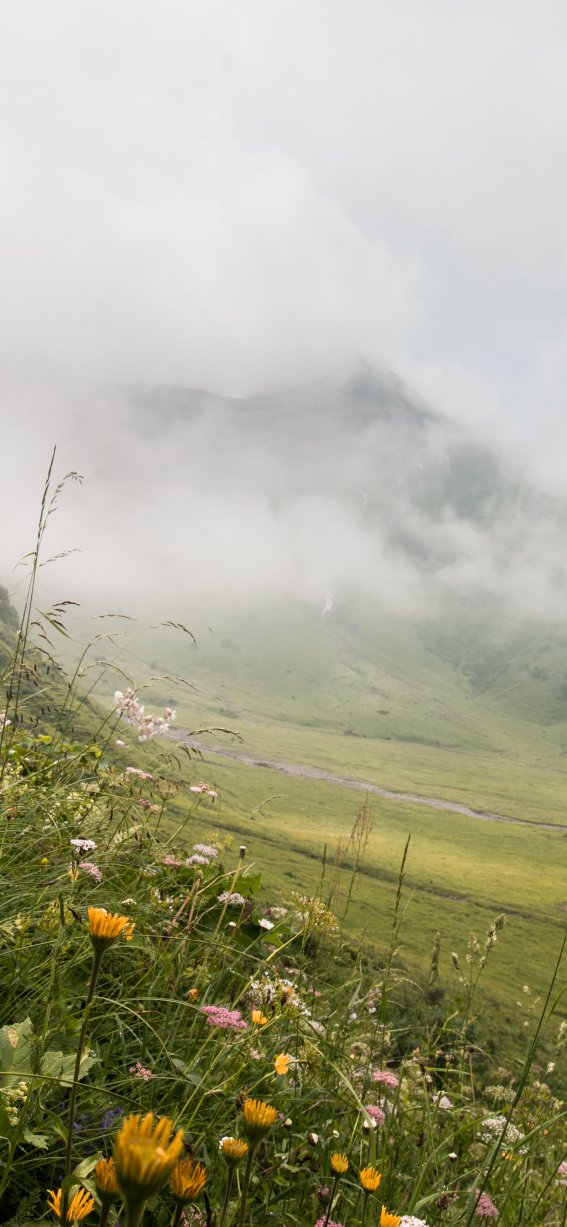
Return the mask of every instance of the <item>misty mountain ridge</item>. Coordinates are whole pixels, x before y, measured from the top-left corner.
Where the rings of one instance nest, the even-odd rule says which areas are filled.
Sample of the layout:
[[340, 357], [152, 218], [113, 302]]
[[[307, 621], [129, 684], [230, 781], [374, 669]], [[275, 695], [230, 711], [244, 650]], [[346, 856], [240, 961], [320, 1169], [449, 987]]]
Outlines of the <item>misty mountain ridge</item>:
[[[567, 516], [567, 502], [542, 492], [519, 463], [480, 430], [451, 419], [426, 406], [393, 375], [381, 375], [364, 368], [343, 385], [323, 381], [306, 387], [237, 399], [181, 387], [129, 387], [120, 391], [121, 410], [134, 434], [136, 448], [160, 461], [180, 513], [186, 501], [199, 514], [193, 526], [205, 542], [200, 561], [211, 545], [209, 562], [223, 553], [217, 537], [228, 534], [247, 561], [244, 571], [251, 579], [251, 589], [312, 597], [315, 603], [355, 590], [403, 612], [438, 612], [462, 598], [487, 601], [511, 615], [559, 622], [567, 610], [567, 572], [563, 547]], [[230, 564], [226, 573], [227, 589], [234, 587]], [[215, 576], [212, 589], [223, 588], [222, 576]], [[280, 573], [271, 566], [279, 552]], [[114, 452], [119, 465], [120, 445]]]

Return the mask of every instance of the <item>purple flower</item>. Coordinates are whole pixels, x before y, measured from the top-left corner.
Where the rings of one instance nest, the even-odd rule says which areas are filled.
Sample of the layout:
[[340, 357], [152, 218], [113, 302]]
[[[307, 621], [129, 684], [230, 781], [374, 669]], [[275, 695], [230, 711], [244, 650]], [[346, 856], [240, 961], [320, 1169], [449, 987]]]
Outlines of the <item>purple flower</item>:
[[371, 1105], [365, 1105], [365, 1110], [371, 1120], [375, 1122], [376, 1128], [380, 1128], [383, 1124], [385, 1119], [385, 1113], [379, 1106]]
[[238, 1010], [230, 1010], [224, 1007], [219, 1007], [211, 1005], [200, 1007], [200, 1011], [205, 1015], [210, 1026], [217, 1026], [222, 1029], [230, 1029], [234, 1031], [248, 1031], [248, 1025]]
[[116, 1123], [123, 1115], [123, 1109], [119, 1108], [109, 1108], [100, 1120], [100, 1127], [102, 1130], [113, 1128]]
[[373, 1081], [395, 1090], [399, 1084], [399, 1079], [394, 1073], [388, 1070], [375, 1070], [372, 1075]]
[[499, 1217], [499, 1213], [489, 1195], [483, 1192], [478, 1194], [477, 1204], [475, 1211], [476, 1216], [484, 1218], [495, 1219]]

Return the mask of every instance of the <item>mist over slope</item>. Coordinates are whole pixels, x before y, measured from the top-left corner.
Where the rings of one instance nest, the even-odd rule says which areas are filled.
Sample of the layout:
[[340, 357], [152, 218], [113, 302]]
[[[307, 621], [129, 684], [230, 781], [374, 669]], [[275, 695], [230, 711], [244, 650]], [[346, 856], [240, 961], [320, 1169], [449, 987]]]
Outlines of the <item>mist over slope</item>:
[[0, 555], [3, 574], [29, 546], [42, 478], [53, 443], [60, 441], [57, 467], [78, 469], [85, 477], [85, 487], [68, 495], [59, 509], [50, 544], [54, 551], [77, 546], [71, 574], [85, 600], [101, 609], [108, 600], [179, 615], [202, 599], [247, 605], [269, 597], [308, 599], [318, 609], [351, 593], [376, 598], [382, 607], [410, 616], [438, 614], [458, 602], [483, 604], [502, 615], [560, 621], [567, 610], [567, 567], [564, 551], [567, 502], [541, 489], [529, 476], [529, 461], [483, 429], [437, 414], [393, 377], [363, 368], [345, 384], [324, 383], [240, 399], [179, 387], [10, 386], [2, 391], [11, 412], [7, 418], [6, 449], [12, 460], [6, 475], [6, 498], [19, 511]]

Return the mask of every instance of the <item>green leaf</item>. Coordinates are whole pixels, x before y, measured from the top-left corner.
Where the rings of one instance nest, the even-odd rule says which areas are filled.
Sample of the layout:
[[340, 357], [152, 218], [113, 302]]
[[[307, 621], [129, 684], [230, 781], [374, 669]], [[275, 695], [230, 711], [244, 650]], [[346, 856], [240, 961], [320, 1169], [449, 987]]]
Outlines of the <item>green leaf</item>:
[[[71, 1084], [73, 1079], [75, 1060], [75, 1054], [49, 1050], [44, 1056], [41, 1067], [41, 1073], [64, 1084]], [[83, 1078], [93, 1065], [98, 1062], [98, 1057], [91, 1057], [88, 1053], [84, 1053], [81, 1060], [79, 1078]]]
[[49, 1140], [46, 1134], [36, 1134], [26, 1128], [23, 1133], [23, 1141], [28, 1144], [33, 1146], [39, 1149], [44, 1150], [48, 1148]]
[[[0, 1075], [5, 1086], [9, 1086], [18, 1081], [23, 1080], [32, 1072], [32, 1055], [33, 1027], [31, 1019], [27, 1018], [22, 1022], [3, 1026], [0, 1030]], [[14, 1073], [9, 1072], [13, 1069]]]

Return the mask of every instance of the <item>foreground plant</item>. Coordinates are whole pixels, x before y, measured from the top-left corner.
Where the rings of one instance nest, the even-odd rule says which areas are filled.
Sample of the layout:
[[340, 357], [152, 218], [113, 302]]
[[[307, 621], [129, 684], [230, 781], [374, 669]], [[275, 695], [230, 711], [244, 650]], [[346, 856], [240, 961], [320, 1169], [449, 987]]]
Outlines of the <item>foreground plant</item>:
[[174, 1133], [173, 1121], [165, 1117], [154, 1122], [154, 1114], [150, 1112], [143, 1117], [135, 1114], [129, 1116], [115, 1138], [114, 1147], [114, 1156], [117, 1184], [124, 1199], [126, 1211], [126, 1227], [137, 1227], [142, 1219], [147, 1200], [162, 1190], [167, 1183], [183, 1151], [183, 1130]]
[[205, 1166], [188, 1157], [177, 1164], [172, 1173], [170, 1185], [176, 1204], [176, 1209], [172, 1227], [178, 1227], [184, 1209], [187, 1204], [196, 1200], [203, 1190], [207, 1179], [207, 1172]]
[[246, 1167], [243, 1182], [238, 1223], [238, 1227], [243, 1227], [244, 1219], [254, 1156], [258, 1144], [267, 1134], [276, 1122], [278, 1114], [275, 1108], [264, 1101], [252, 1099], [246, 1099], [243, 1107], [242, 1116], [243, 1129], [248, 1139], [249, 1144]]
[[[87, 911], [89, 932], [94, 953], [92, 968], [78, 1041], [69, 1105], [65, 1162], [65, 1178], [69, 1177], [71, 1171], [73, 1135], [76, 1103], [81, 1064], [88, 1020], [90, 1014], [103, 954], [117, 940], [121, 933], [130, 941], [135, 926], [128, 917], [109, 913], [103, 908], [89, 907]], [[68, 1195], [64, 1191], [62, 1199], [63, 1222], [67, 1209]]]
[[113, 1158], [98, 1160], [94, 1170], [94, 1176], [97, 1192], [101, 1202], [101, 1213], [98, 1227], [105, 1227], [111, 1206], [120, 1199], [120, 1192], [117, 1184], [115, 1164]]

